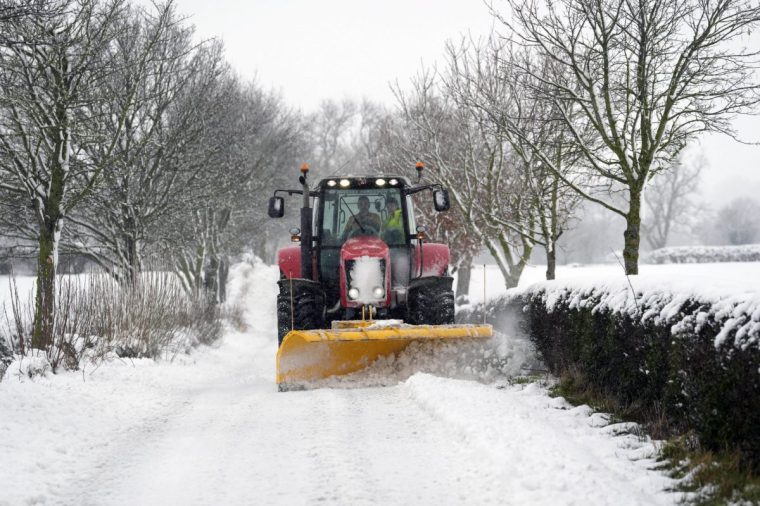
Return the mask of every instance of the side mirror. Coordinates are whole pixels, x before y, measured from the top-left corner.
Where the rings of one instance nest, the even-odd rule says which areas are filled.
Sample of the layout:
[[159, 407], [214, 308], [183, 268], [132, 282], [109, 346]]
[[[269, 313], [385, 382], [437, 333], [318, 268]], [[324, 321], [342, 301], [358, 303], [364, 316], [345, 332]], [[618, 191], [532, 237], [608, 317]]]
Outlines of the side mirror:
[[433, 192], [434, 208], [438, 212], [446, 211], [450, 209], [450, 201], [448, 191], [444, 189], [440, 189]]
[[268, 214], [270, 218], [279, 218], [283, 217], [284, 213], [284, 197], [278, 197], [274, 196], [270, 198], [268, 208]]

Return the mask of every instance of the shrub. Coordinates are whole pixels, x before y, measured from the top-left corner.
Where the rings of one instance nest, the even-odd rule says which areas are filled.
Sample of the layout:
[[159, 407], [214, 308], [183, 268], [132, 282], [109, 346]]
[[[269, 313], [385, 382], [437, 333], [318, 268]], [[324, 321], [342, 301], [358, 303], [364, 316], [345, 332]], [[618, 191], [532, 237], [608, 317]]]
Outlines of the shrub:
[[4, 337], [0, 337], [0, 381], [3, 377], [7, 368], [13, 360], [13, 356], [12, 349], [10, 345]]
[[[195, 300], [187, 296], [170, 273], [145, 273], [132, 284], [121, 284], [106, 274], [94, 274], [83, 276], [60, 276], [57, 283], [55, 320], [53, 324], [53, 346], [42, 351], [54, 372], [59, 368], [78, 369], [85, 357], [100, 360], [114, 353], [120, 357], [171, 358], [199, 344], [209, 344], [219, 338], [222, 332], [222, 320], [219, 307], [202, 300]], [[5, 325], [0, 327], [0, 339], [11, 343], [13, 353], [23, 356], [30, 353], [39, 354], [36, 350], [30, 350], [33, 321], [33, 302], [31, 293], [28, 301], [22, 301], [12, 281], [10, 308], [5, 308]]]
[[577, 293], [552, 294], [552, 304], [546, 305], [549, 295], [545, 288], [525, 295], [521, 300], [524, 305], [524, 323], [541, 357], [553, 373], [559, 375], [576, 368], [591, 385], [613, 395], [624, 405], [638, 405], [643, 410], [662, 410], [673, 432], [692, 430], [706, 449], [721, 451], [739, 450], [745, 461], [760, 470], [760, 348], [758, 344], [759, 325], [752, 325], [751, 314], [741, 315], [741, 305], [737, 304], [733, 311], [716, 311], [711, 304], [690, 298], [683, 301], [678, 311], [670, 311], [667, 318], [661, 318], [664, 299], [653, 305], [641, 301], [638, 314], [617, 310], [602, 304], [603, 294], [591, 292], [581, 296]]

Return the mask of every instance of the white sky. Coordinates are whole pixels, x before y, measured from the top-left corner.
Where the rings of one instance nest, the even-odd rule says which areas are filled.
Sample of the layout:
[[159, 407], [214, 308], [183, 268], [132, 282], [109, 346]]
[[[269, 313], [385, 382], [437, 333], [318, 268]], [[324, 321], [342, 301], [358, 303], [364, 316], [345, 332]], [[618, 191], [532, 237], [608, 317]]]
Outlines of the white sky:
[[[240, 75], [246, 78], [256, 77], [261, 85], [281, 91], [288, 103], [308, 111], [327, 98], [366, 98], [391, 105], [394, 101], [388, 83], [397, 80], [403, 84], [424, 64], [433, 64], [441, 57], [445, 40], [469, 33], [477, 37], [490, 31], [492, 20], [485, 5], [479, 0], [218, 0], [177, 0], [178, 10], [190, 17], [201, 37], [218, 37], [224, 41], [229, 60]], [[705, 203], [714, 208], [738, 196], [760, 197], [760, 146], [745, 146], [722, 136], [709, 136], [700, 140], [700, 146], [710, 165], [703, 175], [702, 194]], [[740, 135], [745, 140], [760, 142], [760, 117], [740, 119], [737, 123]]]

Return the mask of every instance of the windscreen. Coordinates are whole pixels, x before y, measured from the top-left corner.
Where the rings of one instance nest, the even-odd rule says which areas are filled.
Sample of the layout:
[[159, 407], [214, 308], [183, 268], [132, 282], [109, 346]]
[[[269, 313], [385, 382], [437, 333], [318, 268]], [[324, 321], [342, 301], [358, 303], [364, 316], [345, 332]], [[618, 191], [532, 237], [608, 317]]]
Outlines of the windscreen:
[[325, 189], [322, 211], [321, 234], [323, 246], [340, 246], [349, 238], [365, 235], [379, 237], [385, 241], [389, 246], [406, 244], [406, 235], [401, 208], [401, 193], [399, 188], [377, 189]]

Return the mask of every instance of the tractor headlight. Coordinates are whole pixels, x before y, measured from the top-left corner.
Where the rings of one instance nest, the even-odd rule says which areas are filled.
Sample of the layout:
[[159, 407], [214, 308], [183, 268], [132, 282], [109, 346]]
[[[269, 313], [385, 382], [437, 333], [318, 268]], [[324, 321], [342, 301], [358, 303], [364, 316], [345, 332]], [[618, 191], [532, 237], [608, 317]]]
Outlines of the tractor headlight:
[[359, 290], [356, 288], [350, 288], [348, 291], [348, 297], [353, 300], [358, 299], [358, 298], [360, 294]]
[[346, 179], [341, 179], [339, 185], [344, 188], [349, 187], [351, 183], [350, 180]]
[[385, 291], [383, 287], [378, 286], [373, 289], [373, 294], [376, 299], [382, 299], [385, 295]]

